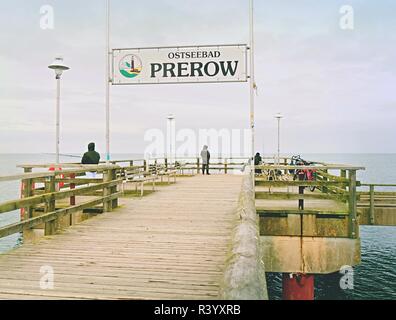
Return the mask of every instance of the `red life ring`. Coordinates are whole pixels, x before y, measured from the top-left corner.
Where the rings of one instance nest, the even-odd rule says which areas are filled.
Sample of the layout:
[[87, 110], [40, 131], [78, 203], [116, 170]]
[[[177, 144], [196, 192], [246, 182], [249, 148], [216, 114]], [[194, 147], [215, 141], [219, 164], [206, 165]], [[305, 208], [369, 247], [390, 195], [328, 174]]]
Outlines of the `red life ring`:
[[[57, 190], [60, 190], [60, 188], [63, 188], [65, 184], [64, 182], [60, 182], [59, 181]], [[55, 167], [51, 167], [50, 169], [49, 167], [49, 171], [55, 171]], [[63, 179], [65, 178], [64, 174], [60, 174], [60, 178]], [[61, 171], [62, 169], [63, 168], [58, 168], [57, 171]]]

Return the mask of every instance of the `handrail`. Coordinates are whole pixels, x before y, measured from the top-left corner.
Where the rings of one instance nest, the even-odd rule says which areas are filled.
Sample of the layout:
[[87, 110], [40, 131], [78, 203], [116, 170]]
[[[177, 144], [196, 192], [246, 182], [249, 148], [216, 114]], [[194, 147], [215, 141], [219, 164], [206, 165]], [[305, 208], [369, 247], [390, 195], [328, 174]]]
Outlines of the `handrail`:
[[79, 166], [80, 170], [72, 170], [74, 169], [66, 170], [58, 170], [46, 172], [28, 173], [6, 176], [0, 176], [0, 182], [12, 181], [19, 180], [23, 180], [39, 178], [43, 178], [52, 177], [61, 174], [79, 173], [83, 173], [89, 171], [103, 172], [104, 171], [118, 168], [120, 167], [112, 165], [108, 166], [85, 165]]
[[[64, 163], [60, 163], [58, 164], [54, 163], [34, 164], [22, 164], [15, 166], [18, 168], [48, 168], [61, 166], [62, 167], [71, 167], [69, 168], [84, 166], [81, 162], [66, 162]], [[113, 160], [109, 161], [110, 164], [125, 163], [133, 161], [134, 162], [143, 162], [147, 160], [145, 159], [130, 159], [126, 160]], [[100, 160], [99, 165], [106, 165], [108, 161], [101, 161]]]
[[319, 165], [321, 166], [315, 165], [261, 165], [255, 166], [257, 169], [272, 170], [276, 169], [281, 170], [296, 170], [300, 169], [305, 170], [305, 169], [310, 170], [318, 170], [322, 169], [335, 170], [364, 170], [367, 168], [363, 167], [346, 165], [337, 164], [339, 165]]
[[375, 183], [365, 183], [360, 185], [362, 187], [369, 187], [373, 186], [378, 187], [396, 187], [396, 184], [391, 184]]

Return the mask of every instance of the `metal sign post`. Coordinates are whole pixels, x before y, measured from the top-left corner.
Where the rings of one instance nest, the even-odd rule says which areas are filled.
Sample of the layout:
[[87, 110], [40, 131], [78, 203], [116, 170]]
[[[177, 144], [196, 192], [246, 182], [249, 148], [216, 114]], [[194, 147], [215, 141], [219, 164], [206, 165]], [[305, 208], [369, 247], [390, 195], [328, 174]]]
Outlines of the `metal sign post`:
[[110, 53], [111, 55], [110, 48], [110, 0], [106, 0], [106, 51], [105, 56], [106, 60], [105, 83], [105, 92], [106, 90], [105, 99], [106, 121], [106, 163], [109, 164], [111, 156], [110, 155], [110, 80], [111, 82], [110, 75]]
[[251, 158], [254, 164], [253, 160], [255, 155], [255, 98], [254, 96], [256, 88], [255, 78], [254, 49], [254, 9], [253, 0], [250, 0], [249, 20], [250, 22], [250, 51], [250, 116], [251, 138]]

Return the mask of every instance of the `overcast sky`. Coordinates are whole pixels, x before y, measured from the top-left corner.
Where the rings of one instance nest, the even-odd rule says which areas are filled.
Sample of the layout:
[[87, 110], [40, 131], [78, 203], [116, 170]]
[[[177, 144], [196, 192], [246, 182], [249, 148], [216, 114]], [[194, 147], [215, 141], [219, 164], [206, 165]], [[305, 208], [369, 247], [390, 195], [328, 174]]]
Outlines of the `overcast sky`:
[[[396, 102], [395, 79], [396, 71], [395, 26], [396, 1], [390, 0], [326, 0], [257, 0], [256, 5], [256, 75], [259, 94], [256, 101], [257, 148], [268, 153], [276, 152], [276, 122], [273, 117], [278, 111], [286, 115], [282, 125], [282, 151], [290, 153], [396, 152]], [[55, 124], [55, 82], [52, 72], [46, 68], [56, 54], [62, 54], [71, 69], [62, 77], [62, 120], [61, 153], [83, 152], [89, 141], [96, 141], [99, 151], [105, 152], [104, 61], [104, 0], [46, 0], [0, 0], [0, 153], [23, 152], [53, 152]], [[249, 126], [249, 89], [247, 84], [207, 84], [111, 87], [111, 121], [112, 153], [141, 153], [147, 144], [143, 139], [146, 130], [154, 128], [165, 129], [167, 114], [176, 114], [178, 128], [207, 129], [243, 129]], [[204, 44], [248, 43], [248, 0], [112, 0], [111, 47], [135, 47]], [[355, 30], [342, 30], [339, 26], [341, 15], [339, 11], [342, 5], [352, 5], [355, 12]], [[47, 4], [54, 6], [55, 30], [41, 30], [40, 25], [40, 7]]]

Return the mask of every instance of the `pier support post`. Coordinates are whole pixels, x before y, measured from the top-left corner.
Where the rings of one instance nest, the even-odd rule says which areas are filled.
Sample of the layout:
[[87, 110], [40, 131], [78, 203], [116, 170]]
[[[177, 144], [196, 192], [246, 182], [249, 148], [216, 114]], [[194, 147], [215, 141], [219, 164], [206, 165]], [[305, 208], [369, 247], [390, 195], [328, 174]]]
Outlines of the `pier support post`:
[[314, 300], [314, 275], [298, 274], [297, 275], [291, 274], [283, 274], [283, 300]]

